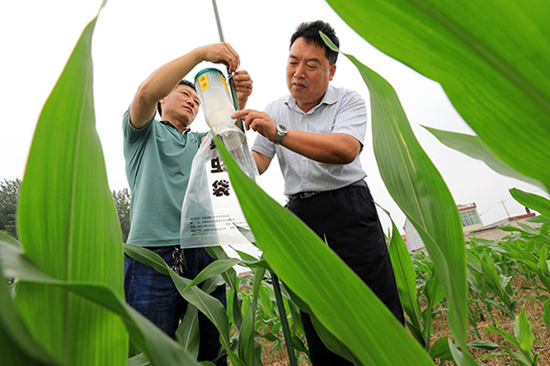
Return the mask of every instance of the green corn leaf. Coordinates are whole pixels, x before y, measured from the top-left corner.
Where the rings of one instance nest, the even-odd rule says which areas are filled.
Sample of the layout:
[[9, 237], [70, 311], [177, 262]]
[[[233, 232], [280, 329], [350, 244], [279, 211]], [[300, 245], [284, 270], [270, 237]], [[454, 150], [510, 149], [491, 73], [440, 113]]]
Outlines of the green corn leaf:
[[[123, 269], [122, 238], [115, 208], [108, 185], [102, 149], [95, 127], [91, 42], [97, 17], [87, 25], [41, 113], [34, 136], [21, 189], [18, 211], [19, 238], [26, 254], [45, 273], [57, 280], [100, 283], [110, 286], [121, 296], [123, 292]], [[15, 303], [35, 339], [39, 340], [48, 352], [58, 357], [67, 365], [121, 365], [127, 361], [128, 335], [120, 318], [102, 307], [56, 287], [24, 282], [17, 287]]]
[[[27, 327], [20, 317], [15, 308], [6, 283], [4, 276], [0, 276], [1, 280], [0, 287], [0, 325], [0, 353], [2, 356], [2, 362], [8, 365], [61, 365], [61, 362], [48, 354], [39, 343], [34, 340]], [[13, 245], [15, 249], [20, 249], [17, 240], [0, 231], [0, 242], [4, 245], [10, 246]], [[2, 261], [0, 261], [0, 274], [3, 274], [3, 268]]]
[[[221, 274], [227, 284], [229, 285], [232, 291], [234, 296], [228, 296], [228, 307], [230, 318], [232, 315], [232, 320], [236, 327], [240, 329], [242, 325], [242, 301], [236, 294], [238, 293], [239, 289], [237, 281], [237, 274], [234, 268], [231, 268]], [[217, 246], [211, 247], [206, 247], [207, 252], [216, 260], [221, 259], [229, 259], [229, 257], [225, 251], [221, 247]]]
[[139, 261], [152, 267], [161, 273], [170, 276], [179, 292], [186, 301], [193, 305], [207, 317], [217, 328], [220, 333], [220, 341], [235, 366], [244, 366], [241, 360], [231, 349], [229, 330], [229, 320], [226, 310], [219, 300], [209, 295], [204, 291], [195, 286], [183, 291], [192, 281], [176, 274], [166, 263], [162, 258], [155, 253], [145, 248], [130, 244], [123, 244], [124, 250], [126, 254]]
[[261, 347], [254, 337], [254, 331], [256, 320], [256, 312], [259, 293], [265, 273], [265, 269], [257, 269], [254, 275], [253, 292], [252, 298], [246, 311], [243, 321], [242, 327], [240, 330], [238, 347], [239, 345], [239, 354], [245, 363], [246, 365], [255, 366], [261, 365]]
[[449, 348], [449, 336], [444, 336], [435, 341], [430, 350], [430, 356], [434, 359], [440, 359], [445, 360], [452, 361], [453, 357]]
[[439, 82], [458, 112], [494, 154], [520, 173], [539, 181], [550, 190], [550, 170], [542, 168], [550, 162], [550, 77], [550, 38], [547, 31], [550, 11], [546, 0], [496, 0], [480, 1], [448, 0], [444, 1], [426, 0], [328, 0], [329, 4], [355, 31], [375, 47], [431, 79]]
[[514, 199], [523, 205], [537, 211], [542, 215], [550, 219], [550, 200], [544, 197], [534, 194], [526, 192], [516, 188], [513, 188], [509, 190], [511, 194]]
[[490, 351], [497, 349], [499, 346], [495, 343], [489, 340], [482, 340], [478, 339], [471, 342], [468, 342], [468, 346], [479, 350]]
[[349, 361], [354, 363], [354, 365], [362, 365], [360, 362], [354, 355], [346, 346], [346, 345], [337, 338], [327, 330], [319, 320], [312, 314], [310, 313], [311, 321], [317, 333], [325, 345], [328, 349], [344, 358]]
[[[272, 199], [242, 172], [218, 139], [217, 144], [225, 164], [228, 168], [232, 185], [235, 190], [247, 221], [265, 258], [282, 282], [311, 307], [312, 311], [328, 330], [346, 345], [363, 364], [390, 365], [433, 365], [431, 359], [412, 338], [389, 311], [360, 279], [308, 228], [291, 213]], [[395, 345], [399, 345], [399, 352], [395, 352]]]
[[507, 341], [509, 342], [519, 349], [521, 349], [519, 344], [515, 337], [511, 334], [505, 331], [498, 328], [491, 326], [487, 325], [484, 327], [490, 331], [500, 335]]
[[474, 159], [480, 160], [486, 163], [491, 169], [500, 174], [520, 180], [542, 188], [545, 188], [541, 183], [518, 172], [505, 163], [492, 152], [478, 136], [445, 131], [423, 126], [430, 132], [442, 143], [448, 147], [458, 151]]
[[238, 259], [232, 258], [230, 259], [216, 260], [201, 271], [182, 291], [186, 291], [190, 287], [197, 285], [209, 278], [213, 276], [219, 275], [225, 272], [241, 262], [242, 261]]
[[5, 233], [1, 231], [0, 232], [0, 239], [3, 243], [7, 245], [11, 245], [22, 250], [22, 247], [20, 242], [16, 239]]
[[150, 365], [150, 362], [149, 361], [143, 353], [136, 355], [128, 359], [126, 366], [146, 366]]
[[[449, 315], [449, 326], [462, 350], [466, 350], [467, 320], [467, 291], [465, 253], [465, 246], [460, 219], [453, 199], [438, 171], [422, 149], [415, 137], [395, 91], [388, 82], [350, 55], [344, 54], [358, 69], [369, 89], [372, 113], [374, 150], [381, 175], [391, 196], [417, 230], [429, 252], [450, 304]], [[463, 357], [465, 364], [476, 364], [466, 351]], [[329, 47], [338, 50], [323, 33], [323, 38]]]
[[547, 299], [544, 303], [544, 310], [543, 319], [547, 329], [550, 329], [550, 299]]
[[[126, 303], [123, 298], [108, 285], [82, 282], [57, 280], [46, 274], [36, 267], [28, 257], [17, 248], [0, 241], [0, 262], [7, 274], [21, 279], [19, 285], [26, 283], [33, 283], [45, 287], [56, 287], [61, 291], [68, 291], [84, 300], [92, 302], [112, 313], [124, 322], [126, 328], [132, 339], [144, 352], [154, 365], [180, 365], [182, 361], [187, 365], [197, 365], [194, 359], [189, 356], [182, 348], [156, 326]], [[126, 356], [121, 364], [125, 365], [126, 361]]]
[[[422, 313], [419, 306], [416, 288], [416, 273], [411, 259], [403, 239], [392, 219], [392, 232], [389, 250], [391, 260], [395, 275], [400, 298], [401, 302], [406, 313], [407, 313], [414, 328], [421, 334], [425, 328], [422, 322]], [[424, 346], [426, 346], [424, 339], [416, 339]], [[384, 210], [389, 215], [388, 212]]]
[[519, 344], [520, 349], [524, 356], [530, 360], [532, 359], [531, 353], [533, 345], [534, 340], [534, 336], [532, 332], [531, 326], [525, 314], [525, 306], [523, 306], [521, 311], [514, 321], [514, 334]]
[[191, 356], [196, 359], [198, 356], [200, 344], [199, 323], [198, 311], [196, 307], [188, 303], [186, 312], [184, 317], [176, 332], [176, 339]]

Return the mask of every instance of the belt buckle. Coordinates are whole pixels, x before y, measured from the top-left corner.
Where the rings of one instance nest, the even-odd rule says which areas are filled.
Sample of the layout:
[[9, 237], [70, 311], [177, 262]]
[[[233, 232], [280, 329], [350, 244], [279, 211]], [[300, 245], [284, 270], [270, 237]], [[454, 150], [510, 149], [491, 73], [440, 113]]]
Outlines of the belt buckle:
[[320, 193], [318, 192], [301, 192], [303, 193], [299, 193], [299, 198], [302, 199], [306, 199], [316, 195]]

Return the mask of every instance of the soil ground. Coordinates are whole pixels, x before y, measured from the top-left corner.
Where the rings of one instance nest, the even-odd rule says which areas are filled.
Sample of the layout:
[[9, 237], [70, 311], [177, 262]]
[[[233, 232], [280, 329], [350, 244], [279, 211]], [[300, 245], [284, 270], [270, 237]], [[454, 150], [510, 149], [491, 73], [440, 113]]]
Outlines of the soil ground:
[[[535, 339], [533, 349], [533, 355], [539, 352], [540, 356], [537, 366], [550, 366], [550, 333], [544, 324], [543, 317], [544, 312], [543, 303], [540, 299], [534, 298], [537, 294], [532, 290], [519, 290], [518, 297], [524, 296], [517, 308], [516, 315], [521, 311], [522, 306], [525, 306], [525, 313], [530, 323]], [[266, 342], [262, 359], [263, 365], [278, 366], [285, 366], [289, 365], [286, 350], [270, 342]], [[488, 356], [500, 350], [484, 351], [470, 349], [472, 356], [482, 365], [494, 366], [511, 365], [517, 365], [519, 364], [510, 358], [502, 356], [499, 359]], [[484, 326], [493, 324], [490, 318], [483, 321], [478, 321], [477, 326], [478, 331], [482, 336], [482, 340], [489, 340], [499, 345], [504, 345], [510, 348], [514, 352], [521, 353], [513, 345], [504, 340], [502, 336], [488, 331]], [[442, 337], [451, 334], [448, 328], [446, 314], [444, 311], [436, 317], [434, 321], [434, 330], [431, 340], [433, 342]], [[498, 310], [493, 310], [493, 316], [498, 325], [497, 327], [511, 334], [514, 334], [513, 325], [513, 320], [503, 314]], [[453, 365], [453, 363], [446, 361], [442, 363], [436, 360], [436, 364], [447, 366]], [[299, 365], [309, 365], [307, 359], [301, 359]], [[470, 335], [468, 341], [472, 341], [476, 339], [474, 336]], [[524, 284], [515, 282], [514, 286], [519, 287]], [[473, 330], [472, 326], [469, 326], [468, 330]]]

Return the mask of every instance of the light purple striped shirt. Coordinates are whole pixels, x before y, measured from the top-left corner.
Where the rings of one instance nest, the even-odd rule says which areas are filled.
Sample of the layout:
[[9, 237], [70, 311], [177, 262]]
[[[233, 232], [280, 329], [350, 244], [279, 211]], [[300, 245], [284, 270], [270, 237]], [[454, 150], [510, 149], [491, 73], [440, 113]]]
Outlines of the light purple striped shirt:
[[[367, 114], [365, 101], [357, 92], [341, 88], [329, 86], [321, 102], [305, 114], [297, 105], [295, 99], [289, 95], [270, 103], [264, 111], [278, 124], [284, 125], [290, 130], [298, 130], [311, 133], [325, 134], [332, 133], [343, 133], [356, 138], [363, 145], [367, 123]], [[302, 192], [323, 191], [338, 189], [353, 183], [367, 176], [361, 166], [359, 154], [353, 162], [344, 165], [320, 163], [293, 152], [280, 145], [276, 145], [261, 135], [257, 135], [252, 149], [270, 158], [277, 156], [285, 182], [284, 195], [290, 195]]]

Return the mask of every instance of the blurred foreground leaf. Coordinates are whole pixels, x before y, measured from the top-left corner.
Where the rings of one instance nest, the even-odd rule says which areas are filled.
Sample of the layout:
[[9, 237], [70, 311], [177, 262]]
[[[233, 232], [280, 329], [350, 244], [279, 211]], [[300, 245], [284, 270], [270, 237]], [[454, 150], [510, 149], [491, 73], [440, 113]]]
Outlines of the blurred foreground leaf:
[[[243, 212], [255, 236], [257, 245], [262, 251], [266, 260], [285, 285], [306, 302], [323, 325], [347, 346], [364, 365], [434, 365], [431, 359], [366, 285], [314, 233], [290, 212], [282, 207], [272, 199], [243, 173], [218, 140], [217, 145], [224, 161], [229, 170], [232, 185], [237, 193]], [[397, 353], [395, 345], [400, 345]]]
[[518, 172], [506, 164], [493, 153], [483, 142], [479, 137], [471, 135], [445, 131], [427, 127], [424, 127], [430, 132], [442, 143], [448, 147], [458, 151], [472, 158], [483, 161], [488, 166], [497, 173], [523, 181], [542, 188], [545, 188], [541, 183]]
[[[19, 237], [25, 253], [44, 273], [58, 281], [101, 284], [113, 289], [121, 297], [123, 293], [123, 260], [121, 234], [113, 201], [108, 185], [102, 148], [95, 127], [91, 41], [97, 18], [95, 17], [84, 30], [42, 111], [35, 132], [21, 188], [18, 215]], [[39, 340], [48, 353], [60, 358], [64, 365], [124, 365], [127, 359], [128, 335], [123, 323], [118, 316], [98, 305], [57, 287], [21, 281], [15, 294], [15, 304], [35, 339]]]
[[[374, 150], [382, 178], [391, 196], [419, 233], [432, 259], [449, 301], [449, 327], [462, 349], [466, 350], [467, 322], [467, 291], [465, 253], [465, 246], [459, 214], [454, 201], [443, 179], [416, 139], [393, 87], [384, 79], [350, 55], [344, 54], [358, 69], [368, 87], [371, 101]], [[469, 354], [465, 351], [462, 364], [476, 364]], [[333, 50], [338, 50], [323, 33], [322, 38]]]
[[[190, 356], [176, 343], [152, 323], [126, 303], [123, 298], [107, 285], [99, 284], [57, 280], [52, 278], [38, 269], [26, 255], [15, 247], [0, 240], [0, 264], [6, 274], [16, 277], [20, 280], [19, 286], [23, 283], [33, 284], [37, 286], [58, 288], [59, 291], [67, 291], [79, 297], [83, 301], [88, 301], [101, 307], [123, 321], [133, 341], [143, 350], [154, 365], [181, 365], [183, 361], [187, 365], [199, 365], [196, 361]], [[121, 364], [126, 364], [126, 358]]]
[[366, 0], [327, 0], [333, 9], [360, 35], [379, 50], [411, 67], [423, 75], [440, 83], [455, 108], [492, 152], [515, 170], [542, 183], [548, 192], [550, 188], [550, 170], [545, 168], [550, 162], [550, 72], [550, 39], [548, 31], [550, 8], [546, 0], [487, 0], [482, 2], [473, 0]]

